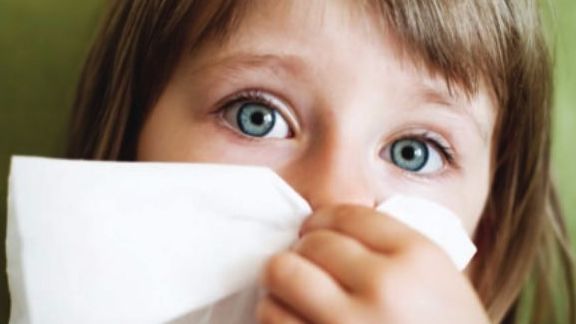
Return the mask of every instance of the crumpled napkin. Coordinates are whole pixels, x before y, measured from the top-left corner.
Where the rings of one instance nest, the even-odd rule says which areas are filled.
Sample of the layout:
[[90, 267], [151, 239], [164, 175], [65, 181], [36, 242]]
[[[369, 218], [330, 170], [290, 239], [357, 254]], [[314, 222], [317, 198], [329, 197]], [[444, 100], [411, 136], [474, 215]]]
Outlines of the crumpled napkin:
[[[300, 224], [312, 212], [308, 203], [270, 169], [258, 167], [181, 163], [143, 163], [78, 161], [22, 157], [13, 157], [9, 185], [7, 243], [7, 269], [12, 302], [11, 323], [213, 323], [254, 323], [254, 306], [260, 292], [256, 283], [262, 265], [271, 255], [289, 247], [296, 240]], [[439, 244], [462, 270], [476, 251], [456, 216], [437, 204], [417, 198], [395, 197], [380, 205], [378, 210], [399, 219]]]

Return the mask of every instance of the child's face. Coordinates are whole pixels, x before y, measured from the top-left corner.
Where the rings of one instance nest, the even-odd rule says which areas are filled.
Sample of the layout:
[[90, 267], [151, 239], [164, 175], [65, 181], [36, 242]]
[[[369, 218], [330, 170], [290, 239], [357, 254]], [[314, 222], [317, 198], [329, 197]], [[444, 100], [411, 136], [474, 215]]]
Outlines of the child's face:
[[459, 214], [470, 234], [474, 230], [481, 215], [489, 189], [490, 147], [495, 115], [494, 101], [485, 88], [469, 99], [458, 90], [450, 94], [442, 79], [432, 76], [399, 57], [400, 44], [367, 14], [348, 1], [264, 1], [244, 19], [241, 28], [223, 45], [209, 44], [199, 52], [183, 57], [171, 79], [144, 125], [138, 144], [138, 160], [209, 162], [268, 166], [276, 171], [315, 207], [343, 203], [352, 203], [372, 206], [395, 194], [415, 195], [437, 201]]

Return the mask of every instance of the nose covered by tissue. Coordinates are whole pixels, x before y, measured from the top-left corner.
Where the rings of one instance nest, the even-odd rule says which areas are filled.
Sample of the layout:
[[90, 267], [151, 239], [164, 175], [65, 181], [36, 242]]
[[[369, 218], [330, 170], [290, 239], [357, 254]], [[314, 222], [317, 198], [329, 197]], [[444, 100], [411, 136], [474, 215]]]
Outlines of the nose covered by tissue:
[[[301, 223], [312, 212], [308, 203], [273, 172], [267, 168], [202, 164], [93, 162], [16, 157], [12, 160], [9, 190], [7, 244], [7, 269], [12, 300], [11, 323], [249, 323], [254, 321], [254, 307], [259, 294], [257, 279], [263, 263], [272, 255], [287, 248], [296, 240]], [[475, 248], [455, 214], [438, 204], [419, 198], [395, 196], [382, 203], [377, 210], [402, 222], [430, 239], [443, 249], [459, 269], [463, 269], [475, 253]]]

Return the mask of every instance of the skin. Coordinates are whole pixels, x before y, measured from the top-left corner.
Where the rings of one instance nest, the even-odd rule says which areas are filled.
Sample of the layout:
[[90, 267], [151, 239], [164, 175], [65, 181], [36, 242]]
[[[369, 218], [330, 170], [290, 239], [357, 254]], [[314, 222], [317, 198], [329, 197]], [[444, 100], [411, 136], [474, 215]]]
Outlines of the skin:
[[[138, 159], [144, 161], [183, 161], [259, 165], [272, 168], [309, 202], [314, 211], [303, 226], [300, 239], [291, 250], [272, 257], [263, 273], [262, 284], [269, 292], [258, 305], [258, 320], [264, 323], [488, 323], [485, 312], [465, 274], [458, 272], [446, 255], [430, 241], [403, 225], [374, 211], [373, 207], [395, 193], [416, 196], [435, 201], [451, 209], [460, 217], [468, 233], [472, 235], [482, 214], [489, 190], [490, 146], [494, 123], [494, 99], [484, 87], [469, 97], [457, 88], [449, 93], [442, 78], [418, 68], [408, 59], [400, 55], [403, 46], [389, 30], [363, 9], [346, 1], [321, 1], [263, 1], [243, 19], [241, 27], [223, 44], [208, 44], [192, 54], [188, 53], [181, 59], [171, 79], [145, 122], [138, 142]], [[246, 90], [255, 90], [270, 100], [286, 122], [288, 133], [266, 138], [247, 136], [234, 123], [234, 112], [227, 100]], [[413, 172], [403, 169], [392, 161], [390, 148], [398, 139], [431, 134], [453, 153], [452, 161], [441, 157], [430, 172]], [[429, 150], [441, 152], [431, 145]]]

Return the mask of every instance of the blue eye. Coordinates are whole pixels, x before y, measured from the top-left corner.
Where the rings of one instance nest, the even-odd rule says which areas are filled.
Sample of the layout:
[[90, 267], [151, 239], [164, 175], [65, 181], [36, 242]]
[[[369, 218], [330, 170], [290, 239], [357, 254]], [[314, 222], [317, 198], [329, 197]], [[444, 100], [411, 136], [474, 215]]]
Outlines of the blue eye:
[[237, 113], [237, 123], [241, 131], [250, 136], [259, 137], [263, 137], [269, 134], [274, 128], [276, 121], [276, 116], [275, 111], [257, 104], [248, 103], [240, 107]]
[[235, 103], [224, 111], [223, 117], [232, 127], [248, 137], [265, 138], [289, 138], [291, 135], [291, 130], [281, 113], [276, 109], [270, 108], [266, 105], [262, 103], [247, 101]]
[[389, 153], [391, 161], [398, 167], [411, 172], [424, 174], [437, 172], [443, 168], [444, 164], [443, 159], [437, 149], [424, 141], [417, 139], [401, 139], [393, 143]]

